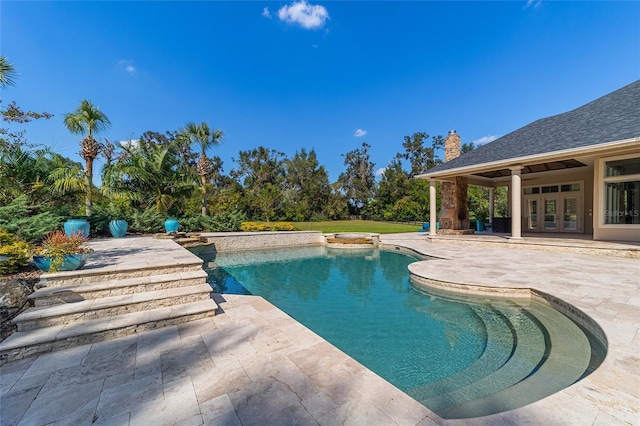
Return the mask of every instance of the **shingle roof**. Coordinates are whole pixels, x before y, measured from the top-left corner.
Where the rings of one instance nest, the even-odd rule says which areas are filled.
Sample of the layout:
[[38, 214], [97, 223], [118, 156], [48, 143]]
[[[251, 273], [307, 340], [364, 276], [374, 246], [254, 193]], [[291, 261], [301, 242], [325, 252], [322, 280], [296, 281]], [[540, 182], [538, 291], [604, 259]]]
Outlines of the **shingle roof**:
[[427, 174], [457, 168], [477, 165], [485, 163], [524, 157], [564, 150], [585, 147], [610, 142], [640, 137], [640, 79], [622, 88], [571, 111], [539, 120], [495, 140], [448, 162], [426, 171]]

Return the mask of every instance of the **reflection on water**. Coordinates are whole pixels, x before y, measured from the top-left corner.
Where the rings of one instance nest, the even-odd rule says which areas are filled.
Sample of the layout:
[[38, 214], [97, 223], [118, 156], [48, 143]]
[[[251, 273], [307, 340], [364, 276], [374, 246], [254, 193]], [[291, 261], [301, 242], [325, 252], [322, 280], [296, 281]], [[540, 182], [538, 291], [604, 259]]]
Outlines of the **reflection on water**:
[[400, 388], [408, 389], [445, 377], [472, 363], [484, 350], [486, 335], [483, 324], [469, 305], [419, 293], [410, 284], [407, 266], [418, 258], [395, 252], [369, 248], [351, 250], [316, 246], [299, 248], [262, 251], [218, 253], [209, 257], [202, 256], [211, 267], [208, 271], [210, 282], [215, 291], [260, 295], [320, 335]]

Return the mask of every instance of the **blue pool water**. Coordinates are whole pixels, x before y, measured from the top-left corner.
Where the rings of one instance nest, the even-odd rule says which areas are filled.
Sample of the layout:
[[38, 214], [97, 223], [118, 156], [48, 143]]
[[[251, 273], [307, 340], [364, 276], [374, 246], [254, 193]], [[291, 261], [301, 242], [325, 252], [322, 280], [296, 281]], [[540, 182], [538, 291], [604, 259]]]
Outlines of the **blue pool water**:
[[[550, 336], [532, 311], [543, 318], [548, 314], [547, 322], [560, 321], [546, 306], [524, 307], [519, 303], [504, 301], [479, 302], [458, 300], [418, 291], [411, 285], [407, 266], [419, 258], [398, 252], [374, 249], [349, 250], [323, 247], [306, 247], [263, 251], [199, 254], [204, 260], [210, 283], [216, 292], [260, 295], [367, 367], [443, 416], [462, 417], [487, 413], [466, 408], [472, 401], [523, 381], [539, 370], [550, 355]], [[593, 361], [588, 353], [581, 371], [576, 372], [576, 379], [583, 376]], [[509, 364], [509, 374], [499, 371]], [[517, 398], [511, 404], [522, 405], [523, 401]]]

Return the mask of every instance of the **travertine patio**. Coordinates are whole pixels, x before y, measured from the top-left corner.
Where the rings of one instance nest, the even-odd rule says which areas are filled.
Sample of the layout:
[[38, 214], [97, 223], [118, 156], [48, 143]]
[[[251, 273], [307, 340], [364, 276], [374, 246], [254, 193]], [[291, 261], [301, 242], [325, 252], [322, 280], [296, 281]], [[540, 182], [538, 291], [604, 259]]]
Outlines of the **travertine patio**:
[[[482, 424], [553, 424], [586, 425], [640, 424], [640, 263], [637, 259], [520, 249], [477, 247], [443, 243], [434, 245], [424, 234], [382, 235], [382, 243], [410, 248], [443, 259], [411, 264], [412, 273], [437, 281], [504, 287], [532, 287], [565, 300], [596, 320], [605, 333], [609, 346], [608, 356], [596, 372], [567, 389], [526, 407], [484, 418], [460, 421], [445, 421], [258, 296], [214, 295], [219, 308], [216, 316], [128, 336], [10, 362], [0, 367], [0, 423], [4, 425], [85, 424], [133, 425], [137, 424], [224, 425], [336, 424], [371, 425]], [[185, 250], [176, 245], [176, 253]]]

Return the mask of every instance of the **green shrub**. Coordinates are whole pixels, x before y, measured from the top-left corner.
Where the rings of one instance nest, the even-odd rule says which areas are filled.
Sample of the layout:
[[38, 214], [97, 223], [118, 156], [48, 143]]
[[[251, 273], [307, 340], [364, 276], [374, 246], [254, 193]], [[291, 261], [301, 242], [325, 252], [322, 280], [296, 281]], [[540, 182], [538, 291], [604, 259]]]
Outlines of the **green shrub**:
[[157, 212], [157, 210], [153, 207], [141, 212], [135, 212], [129, 222], [129, 232], [136, 233], [149, 233], [164, 232], [164, 227], [165, 215]]
[[89, 217], [86, 217], [90, 224], [90, 237], [105, 236], [110, 236], [109, 225], [110, 218], [109, 215], [103, 212], [95, 212]]
[[41, 241], [46, 234], [57, 229], [61, 229], [66, 218], [62, 215], [50, 210], [45, 210], [39, 206], [28, 206], [26, 196], [22, 196], [5, 206], [0, 207], [0, 226], [10, 233], [27, 242], [34, 243]]
[[242, 223], [246, 219], [246, 215], [242, 212], [232, 212], [230, 213], [225, 213], [214, 216], [211, 218], [212, 220], [208, 225], [204, 227], [203, 231], [214, 232], [228, 232], [239, 231]]
[[214, 216], [194, 216], [182, 218], [179, 219], [180, 225], [180, 230], [186, 232], [228, 232], [239, 231], [242, 221], [245, 220], [245, 215], [239, 211], [235, 213], [226, 213]]
[[29, 255], [30, 246], [28, 243], [21, 241], [16, 241], [12, 235], [5, 231], [0, 229], [0, 256], [8, 257], [8, 259], [0, 262], [0, 275], [16, 273], [21, 268], [27, 266], [27, 262]]

